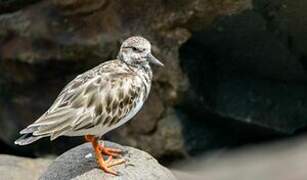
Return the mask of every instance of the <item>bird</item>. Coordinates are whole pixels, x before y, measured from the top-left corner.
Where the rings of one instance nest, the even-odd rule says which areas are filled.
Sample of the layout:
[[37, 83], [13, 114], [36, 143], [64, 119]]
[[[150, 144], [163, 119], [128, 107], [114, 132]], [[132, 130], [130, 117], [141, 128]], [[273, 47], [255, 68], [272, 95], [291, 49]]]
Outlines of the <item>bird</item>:
[[[103, 143], [99, 143], [99, 139], [108, 132], [124, 124], [134, 117], [139, 112], [149, 95], [151, 87], [153, 75], [151, 64], [163, 67], [165, 65], [157, 59], [151, 52], [151, 44], [148, 40], [141, 36], [133, 36], [128, 38], [121, 44], [117, 57], [113, 60], [106, 61], [76, 77], [64, 87], [48, 110], [40, 117], [36, 121], [20, 131], [21, 137], [14, 142], [18, 145], [27, 145], [45, 137], [50, 137], [51, 141], [61, 136], [84, 136], [86, 141], [90, 142], [94, 150], [98, 166], [106, 173], [118, 175], [111, 167], [126, 162], [122, 159], [116, 160], [113, 158], [119, 158], [123, 150], [105, 147]], [[107, 155], [108, 159], [104, 160], [103, 155]]]

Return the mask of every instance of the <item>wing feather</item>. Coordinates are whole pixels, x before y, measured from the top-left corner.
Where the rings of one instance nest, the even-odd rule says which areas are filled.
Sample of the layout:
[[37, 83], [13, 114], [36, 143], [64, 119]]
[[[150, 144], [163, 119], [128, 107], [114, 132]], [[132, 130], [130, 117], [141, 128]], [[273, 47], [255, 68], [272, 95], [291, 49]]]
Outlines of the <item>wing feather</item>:
[[108, 128], [121, 120], [135, 105], [141, 90], [141, 88], [135, 85], [140, 83], [140, 78], [133, 73], [123, 69], [119, 72], [115, 72], [110, 70], [96, 67], [92, 70], [78, 76], [66, 86], [46, 113], [20, 133], [25, 134], [33, 133], [31, 134], [35, 137], [44, 136], [50, 136], [51, 140], [63, 135], [73, 134], [79, 131], [84, 131], [99, 126], [102, 128]]

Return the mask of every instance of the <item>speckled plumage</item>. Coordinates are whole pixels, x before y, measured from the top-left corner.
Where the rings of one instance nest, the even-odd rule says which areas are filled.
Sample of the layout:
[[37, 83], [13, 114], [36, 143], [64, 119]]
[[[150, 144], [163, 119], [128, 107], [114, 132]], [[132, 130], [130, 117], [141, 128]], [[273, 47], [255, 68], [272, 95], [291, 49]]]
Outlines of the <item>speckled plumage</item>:
[[16, 144], [25, 145], [33, 142], [43, 137], [48, 137], [52, 140], [60, 136], [74, 136], [93, 135], [99, 137], [130, 120], [140, 110], [148, 96], [151, 88], [152, 72], [149, 63], [150, 62], [160, 65], [164, 65], [151, 55], [151, 45], [147, 40], [139, 36], [134, 36], [124, 41], [120, 49], [117, 59], [105, 62], [90, 70], [78, 76], [73, 80], [64, 88], [50, 108], [36, 121], [20, 132], [23, 136], [15, 142]]

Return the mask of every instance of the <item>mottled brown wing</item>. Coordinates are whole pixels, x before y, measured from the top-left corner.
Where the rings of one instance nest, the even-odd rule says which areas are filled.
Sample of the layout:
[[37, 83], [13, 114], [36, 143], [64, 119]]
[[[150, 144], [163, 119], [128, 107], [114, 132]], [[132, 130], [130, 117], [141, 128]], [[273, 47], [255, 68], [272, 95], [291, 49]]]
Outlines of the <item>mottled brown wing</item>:
[[69, 134], [72, 132], [88, 130], [100, 124], [106, 127], [110, 126], [116, 123], [136, 105], [136, 101], [141, 87], [135, 85], [143, 83], [136, 82], [141, 80], [133, 74], [126, 72], [128, 73], [107, 73], [99, 75], [92, 74], [85, 79], [78, 77], [66, 86], [53, 105], [42, 117], [29, 127], [37, 127], [37, 128], [33, 135], [38, 136], [43, 136], [50, 135], [52, 140], [62, 135]]
[[137, 101], [140, 96], [141, 86], [140, 78], [132, 74], [128, 73], [117, 73], [112, 75], [112, 78], [106, 87], [106, 89], [100, 92], [99, 98], [95, 98], [95, 100], [89, 108], [92, 108], [92, 113], [94, 118], [92, 122], [88, 123], [87, 121], [79, 120], [74, 122], [74, 126], [73, 130], [76, 131], [88, 129], [98, 126], [104, 129], [112, 126], [116, 124], [128, 113], [136, 106]]

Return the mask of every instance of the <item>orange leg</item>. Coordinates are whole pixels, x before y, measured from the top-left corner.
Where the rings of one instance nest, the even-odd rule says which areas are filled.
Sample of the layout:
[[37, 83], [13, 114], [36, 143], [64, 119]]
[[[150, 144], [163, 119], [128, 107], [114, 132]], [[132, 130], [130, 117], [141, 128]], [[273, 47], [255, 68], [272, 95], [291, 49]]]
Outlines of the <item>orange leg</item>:
[[99, 166], [104, 172], [109, 173], [115, 175], [119, 175], [116, 172], [111, 169], [110, 168], [110, 167], [124, 163], [125, 161], [121, 159], [116, 161], [112, 161], [113, 158], [111, 154], [106, 162], [103, 158], [102, 152], [103, 153], [102, 149], [98, 142], [97, 138], [91, 135], [86, 135], [85, 137], [86, 141], [88, 141], [92, 143], [93, 148], [95, 152], [97, 162]]

